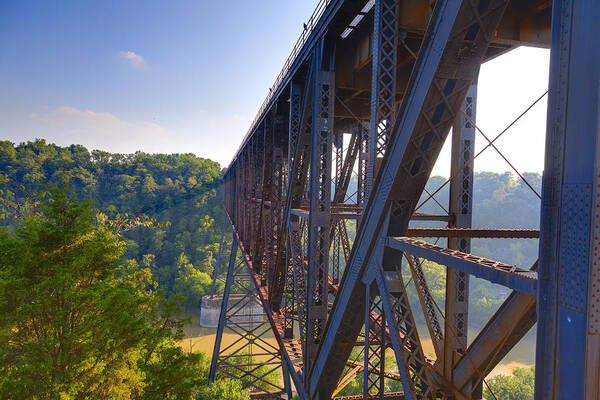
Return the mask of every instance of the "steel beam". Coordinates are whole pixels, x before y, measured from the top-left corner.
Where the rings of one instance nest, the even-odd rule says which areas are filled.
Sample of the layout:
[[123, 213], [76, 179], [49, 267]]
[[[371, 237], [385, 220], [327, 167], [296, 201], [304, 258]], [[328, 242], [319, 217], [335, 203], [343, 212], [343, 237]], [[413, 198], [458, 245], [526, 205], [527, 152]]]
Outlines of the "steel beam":
[[507, 4], [505, 0], [470, 2], [437, 0], [436, 5], [395, 125], [392, 132], [381, 169], [369, 198], [346, 270], [328, 322], [327, 330], [310, 376], [310, 390], [313, 397], [328, 398], [350, 352], [349, 344], [355, 342], [365, 318], [356, 318], [365, 307], [360, 279], [373, 248], [374, 239], [382, 229], [385, 213], [391, 205], [391, 216], [388, 233], [404, 236], [415, 205], [419, 198], [438, 154], [464, 99]]
[[[310, 136], [312, 124], [312, 108], [310, 99], [312, 92], [312, 82], [314, 71], [311, 65], [306, 74], [306, 79], [301, 83], [296, 81], [291, 89], [290, 122], [289, 135], [290, 161], [288, 184], [284, 217], [286, 224], [287, 239], [289, 244], [291, 273], [293, 281], [291, 287], [295, 305], [294, 310], [298, 323], [302, 353], [305, 354], [306, 332], [306, 278], [305, 257], [302, 250], [302, 228], [300, 219], [291, 213], [292, 208], [300, 206], [305, 190], [309, 167], [310, 151]], [[278, 302], [277, 288], [273, 288], [271, 297], [274, 307], [278, 307]], [[287, 330], [286, 336], [293, 336], [293, 331]]]
[[280, 307], [283, 298], [284, 304], [284, 337], [289, 339], [294, 337], [294, 321], [297, 317], [297, 310], [294, 274], [294, 254], [289, 232], [289, 210], [291, 206], [291, 180], [297, 176], [294, 172], [297, 167], [296, 156], [302, 123], [303, 101], [303, 84], [293, 80], [290, 85], [290, 98], [289, 113], [287, 171], [287, 185], [282, 216], [282, 223], [278, 245], [278, 251], [276, 268], [285, 268], [284, 282], [276, 282], [271, 289], [268, 297], [272, 307], [276, 312]]
[[[450, 185], [450, 214], [455, 218], [447, 224], [449, 228], [471, 228], [472, 214], [473, 182], [473, 164], [471, 159], [475, 149], [475, 128], [463, 114], [459, 113], [454, 122], [452, 133], [451, 164], [451, 173], [452, 179]], [[454, 365], [466, 348], [467, 344], [469, 292], [469, 276], [466, 272], [451, 268], [446, 268], [445, 316], [443, 367], [444, 377], [451, 382]], [[462, 107], [471, 119], [475, 121], [477, 92], [477, 86], [474, 82], [469, 89]], [[448, 248], [458, 250], [464, 253], [470, 253], [470, 239], [465, 237], [448, 236]]]
[[407, 399], [433, 399], [434, 394], [429, 366], [424, 356], [416, 325], [412, 313], [400, 269], [401, 263], [401, 253], [395, 253], [397, 257], [396, 271], [385, 271], [373, 262], [382, 258], [384, 247], [383, 235], [380, 233], [375, 251], [368, 271], [376, 280], [381, 299], [384, 314], [389, 322], [390, 341], [395, 355], [398, 369], [400, 375], [404, 393]]
[[369, 134], [370, 139], [368, 153], [367, 193], [371, 190], [374, 180], [386, 151], [390, 134], [394, 123], [395, 113], [396, 71], [399, 28], [399, 7], [398, 0], [375, 0], [374, 11], [372, 72], [370, 121]]
[[520, 268], [455, 250], [440, 247], [426, 242], [404, 237], [388, 237], [386, 245], [396, 250], [400, 251], [441, 264], [458, 271], [467, 273], [504, 286], [530, 295], [535, 297], [537, 292], [537, 281], [538, 275], [536, 271], [532, 271]]
[[[301, 376], [295, 368], [295, 364], [287, 350], [291, 346], [286, 346], [286, 342], [294, 347], [293, 341], [284, 341], [282, 337], [282, 326], [279, 320], [276, 320], [274, 315], [271, 310], [267, 301], [267, 294], [265, 288], [260, 286], [260, 277], [256, 272], [253, 267], [249, 252], [245, 248], [243, 242], [239, 242], [239, 236], [238, 241], [242, 257], [252, 283], [255, 290], [254, 293], [260, 302], [265, 315], [278, 346], [281, 356], [281, 362], [284, 362], [295, 386], [299, 397], [303, 400], [307, 399], [307, 395], [305, 391]], [[239, 234], [234, 230], [234, 235]]]
[[539, 238], [539, 230], [527, 229], [481, 229], [459, 228], [408, 228], [406, 237], [448, 238], [509, 238], [532, 239]]
[[358, 173], [357, 180], [358, 185], [357, 188], [357, 205], [363, 207], [366, 205], [369, 187], [369, 171], [372, 171], [372, 163], [370, 163], [369, 145], [370, 143], [370, 130], [364, 127], [365, 123], [361, 122], [357, 122], [355, 126], [357, 137], [359, 141]]
[[[251, 281], [251, 275], [244, 272], [245, 266], [244, 262], [237, 262], [238, 239], [234, 238], [228, 271], [212, 358], [211, 367], [209, 371], [209, 380], [214, 381], [217, 372], [223, 376], [241, 380], [242, 388], [250, 390], [252, 398], [270, 397], [274, 394], [282, 394], [286, 392], [286, 385], [289, 392], [289, 379], [284, 381], [284, 387], [272, 379], [268, 379], [268, 375], [276, 372], [285, 363], [281, 349], [276, 346], [266, 339], [271, 330], [271, 325], [258, 299], [256, 281]], [[222, 346], [222, 336], [226, 326], [235, 336], [233, 342]]]
[[472, 387], [476, 387], [493, 369], [536, 322], [536, 303], [535, 298], [524, 293], [512, 292], [467, 349], [464, 355], [458, 361], [454, 367], [452, 381], [462, 392], [467, 399]]
[[411, 219], [413, 221], [431, 221], [436, 222], [438, 221], [449, 222], [453, 220], [453, 217], [448, 215], [441, 215], [422, 213], [417, 213], [417, 212], [412, 214]]
[[213, 351], [211, 364], [209, 372], [209, 381], [214, 381], [216, 373], [219, 353], [221, 345], [222, 336], [226, 323], [226, 312], [234, 276], [234, 271], [238, 248], [237, 240], [234, 236], [232, 243], [228, 268], [224, 291], [222, 299], [221, 307]]
[[[312, 77], [312, 69], [308, 69], [305, 80], [295, 80], [290, 86], [290, 96], [288, 138], [288, 161], [286, 194], [283, 209], [278, 244], [277, 258], [274, 272], [276, 279], [269, 293], [269, 299], [274, 311], [279, 310], [283, 296], [283, 292], [286, 285], [284, 269], [292, 269], [294, 264], [286, 262], [287, 252], [286, 243], [290, 221], [290, 210], [295, 207], [299, 207], [306, 182], [306, 174], [308, 170], [309, 144], [310, 139], [306, 125], [310, 125], [307, 116], [308, 100], [312, 86], [308, 83]], [[291, 222], [298, 219], [291, 216]], [[292, 271], [288, 271], [288, 275], [293, 274]]]
[[227, 224], [227, 218], [224, 218], [222, 229], [221, 237], [219, 247], [218, 254], [213, 272], [213, 281], [211, 289], [211, 297], [214, 297], [215, 293], [216, 284], [219, 274], [220, 262], [222, 254], [222, 251], [224, 247], [225, 235], [225, 231]]
[[284, 116], [276, 113], [274, 118], [273, 137], [273, 142], [271, 180], [272, 187], [271, 194], [271, 206], [269, 207], [270, 217], [270, 226], [265, 226], [267, 240], [271, 241], [268, 245], [268, 258], [267, 262], [268, 272], [269, 300], [272, 298], [271, 293], [276, 287], [280, 297], [282, 296], [285, 279], [285, 264], [286, 260], [285, 255], [285, 238], [283, 216], [283, 197], [285, 176], [283, 132]]
[[427, 284], [424, 272], [422, 268], [422, 261], [411, 255], [405, 254], [411, 273], [423, 312], [435, 353], [438, 359], [443, 359], [444, 333], [442, 329], [437, 316], [438, 312], [435, 306], [435, 301], [431, 293]]
[[313, 76], [312, 121], [309, 206], [307, 289], [306, 314], [307, 326], [306, 351], [304, 363], [304, 369], [310, 369], [321, 341], [327, 318], [329, 261], [330, 219], [331, 194], [333, 113], [334, 95], [334, 73], [322, 69], [327, 55], [323, 39], [316, 45], [313, 57]]
[[[365, 322], [363, 384], [363, 399], [382, 399], [385, 392], [385, 362], [386, 336], [386, 322], [381, 299], [378, 295], [378, 291], [372, 290], [372, 287], [376, 287], [376, 281], [374, 280], [365, 285]], [[371, 318], [372, 314], [376, 317]]]
[[539, 269], [540, 279], [540, 292], [538, 298], [538, 319], [535, 392], [535, 399], [598, 399], [600, 384], [598, 368], [600, 357], [600, 154], [598, 150], [600, 129], [599, 117], [600, 109], [600, 2], [593, 0], [555, 0], [553, 4], [548, 111], [542, 198]]

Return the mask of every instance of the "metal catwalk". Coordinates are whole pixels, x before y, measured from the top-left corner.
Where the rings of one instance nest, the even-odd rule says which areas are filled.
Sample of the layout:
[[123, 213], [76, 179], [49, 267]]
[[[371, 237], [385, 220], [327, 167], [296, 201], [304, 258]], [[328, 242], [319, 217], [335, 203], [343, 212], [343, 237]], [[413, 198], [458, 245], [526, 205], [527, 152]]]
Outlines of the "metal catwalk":
[[[214, 271], [226, 281], [210, 378], [220, 375], [238, 377], [256, 398], [290, 398], [293, 394], [302, 399], [357, 398], [382, 399], [481, 399], [486, 376], [537, 322], [535, 399], [600, 399], [600, 166], [598, 162], [600, 93], [600, 1], [593, 0], [321, 0], [223, 176], [224, 203], [234, 236], [227, 271]], [[477, 78], [481, 63], [523, 45], [551, 48], [549, 91], [540, 95], [516, 120], [545, 96], [549, 97], [542, 192], [535, 194], [542, 200], [540, 229], [473, 229], [473, 171], [476, 136], [484, 140], [484, 150], [499, 152], [494, 143], [506, 130], [492, 138], [476, 126]], [[506, 287], [511, 293], [477, 336], [468, 338], [469, 280], [472, 275]], [[539, 260], [532, 265], [514, 266], [470, 254], [472, 238], [539, 240]], [[451, 165], [448, 208], [436, 215], [422, 212], [425, 202], [438, 202], [439, 190], [428, 192], [425, 187], [441, 148], [452, 130]], [[436, 304], [422, 267], [423, 259], [447, 266], [445, 304]], [[423, 315], [435, 354], [425, 352], [415, 320], [416, 313]], [[359, 375], [363, 380], [363, 396], [338, 396], [339, 392]], [[234, 346], [221, 344], [225, 329], [238, 335]], [[414, 227], [413, 221], [437, 221], [443, 228]], [[419, 302], [407, 298], [408, 280], [415, 286]], [[529, 184], [505, 155], [500, 153], [517, 176]]]

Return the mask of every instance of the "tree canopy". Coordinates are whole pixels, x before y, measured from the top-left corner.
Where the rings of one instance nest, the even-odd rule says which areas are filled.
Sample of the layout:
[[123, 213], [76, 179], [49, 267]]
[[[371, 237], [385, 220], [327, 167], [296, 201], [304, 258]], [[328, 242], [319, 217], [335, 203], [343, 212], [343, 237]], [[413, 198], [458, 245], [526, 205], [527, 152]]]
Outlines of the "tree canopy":
[[0, 397], [15, 399], [135, 399], [141, 400], [210, 398], [215, 399], [244, 399], [248, 396], [235, 381], [224, 381], [213, 387], [207, 384], [208, 360], [200, 353], [185, 354], [175, 342], [182, 337], [184, 321], [180, 317], [181, 309], [177, 295], [166, 300], [148, 268], [140, 268], [134, 260], [125, 262], [122, 257], [125, 245], [120, 236], [121, 228], [132, 224], [107, 219], [105, 215], [95, 212], [88, 201], [80, 202], [72, 195], [57, 188], [45, 193], [27, 198], [25, 202], [14, 202], [10, 191], [3, 191], [2, 216], [13, 223], [0, 227]]
[[534, 400], [534, 389], [535, 367], [526, 368], [518, 367], [513, 370], [512, 375], [497, 375], [487, 381], [490, 389], [484, 387], [484, 398], [487, 400]]
[[0, 189], [12, 190], [17, 200], [22, 200], [29, 194], [43, 189], [47, 185], [58, 185], [68, 180], [72, 193], [83, 199], [89, 199], [94, 207], [113, 219], [126, 214], [132, 216], [145, 215], [156, 219], [160, 224], [154, 227], [138, 226], [123, 232], [125, 258], [135, 260], [138, 264], [151, 270], [154, 278], [167, 295], [180, 290], [187, 297], [186, 306], [195, 308], [207, 289], [206, 282], [210, 280], [220, 240], [220, 232], [225, 214], [217, 191], [221, 175], [219, 163], [190, 154], [148, 154], [140, 152], [133, 154], [116, 154], [95, 150], [90, 152], [85, 147], [77, 145], [62, 147], [39, 140], [16, 145], [6, 141], [0, 142]]

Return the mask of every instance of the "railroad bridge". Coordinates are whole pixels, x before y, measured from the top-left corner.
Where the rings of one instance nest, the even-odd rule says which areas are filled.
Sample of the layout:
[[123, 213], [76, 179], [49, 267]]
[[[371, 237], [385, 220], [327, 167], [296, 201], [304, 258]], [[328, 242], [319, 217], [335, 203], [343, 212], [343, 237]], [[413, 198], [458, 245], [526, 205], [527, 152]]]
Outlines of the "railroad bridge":
[[[600, 399], [600, 175], [598, 159], [600, 71], [600, 1], [587, 0], [322, 0], [309, 20], [223, 177], [224, 204], [233, 235], [227, 268], [215, 268], [215, 278], [225, 282], [210, 377], [220, 374], [241, 379], [254, 398], [267, 398], [480, 399], [487, 375], [537, 322], [535, 399]], [[494, 144], [511, 126], [494, 136], [480, 130], [476, 121], [477, 80], [480, 64], [522, 45], [550, 48], [549, 90], [529, 106], [548, 96], [544, 173], [541, 193], [530, 187], [541, 200], [540, 229], [472, 229], [473, 167], [476, 157], [474, 139], [483, 140], [485, 151], [499, 151]], [[539, 240], [539, 259], [532, 265], [509, 265], [469, 253], [472, 238]], [[505, 286], [510, 294], [476, 336], [467, 338], [470, 276]], [[451, 131], [451, 159], [448, 207], [437, 213], [423, 213], [423, 203], [435, 202], [440, 190], [428, 191], [425, 186], [442, 147]], [[436, 304], [422, 267], [423, 259], [447, 266], [444, 304]], [[258, 300], [263, 309], [255, 324], [238, 324], [233, 316], [251, 299]], [[415, 320], [417, 313], [423, 315], [434, 352], [425, 352]], [[340, 397], [338, 392], [357, 377], [362, 375], [363, 395]], [[413, 221], [437, 221], [439, 228], [419, 228]], [[419, 301], [408, 301], [407, 286], [413, 283]], [[222, 341], [224, 331], [238, 335], [233, 344]], [[530, 185], [503, 154], [513, 172]], [[222, 241], [219, 260], [227, 255]]]

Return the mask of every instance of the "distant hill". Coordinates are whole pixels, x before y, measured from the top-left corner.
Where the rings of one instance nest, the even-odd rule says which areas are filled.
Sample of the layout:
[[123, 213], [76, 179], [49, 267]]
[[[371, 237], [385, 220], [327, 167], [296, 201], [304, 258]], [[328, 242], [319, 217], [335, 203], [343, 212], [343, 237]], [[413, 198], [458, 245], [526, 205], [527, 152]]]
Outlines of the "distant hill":
[[[72, 191], [82, 198], [92, 199], [98, 209], [112, 216], [118, 213], [145, 214], [164, 224], [161, 228], [139, 228], [125, 233], [128, 243], [126, 256], [151, 269], [160, 286], [169, 292], [178, 292], [188, 297], [187, 306], [194, 307], [208, 290], [220, 238], [220, 232], [225, 214], [217, 192], [222, 169], [218, 163], [189, 154], [114, 154], [102, 151], [88, 151], [85, 147], [77, 145], [61, 147], [38, 140], [17, 145], [6, 141], [0, 142], [0, 172], [3, 181], [0, 188], [12, 190], [19, 197], [43, 188], [47, 184], [59, 184], [67, 179]], [[502, 174], [482, 172], [475, 174], [473, 226], [483, 228], [539, 228], [540, 201], [526, 185], [508, 173]], [[476, 240], [471, 243], [474, 254], [528, 268], [537, 259], [537, 240], [512, 239]], [[495, 299], [505, 295], [504, 289], [482, 282], [474, 282], [472, 289], [473, 297], [484, 296]], [[443, 213], [442, 208], [430, 199], [419, 211], [438, 214]], [[427, 190], [432, 194], [446, 179], [434, 176], [428, 181]], [[526, 173], [525, 178], [540, 192], [541, 180], [540, 174]], [[435, 197], [444, 208], [448, 208], [448, 184]], [[419, 223], [414, 226], [436, 226], [432, 224]], [[439, 281], [439, 275], [431, 278]]]
[[0, 188], [12, 190], [19, 197], [42, 189], [49, 184], [60, 185], [64, 180], [68, 180], [70, 189], [81, 199], [91, 199], [95, 207], [113, 217], [116, 213], [145, 214], [156, 219], [164, 225], [159, 228], [139, 228], [124, 233], [128, 243], [125, 256], [136, 260], [139, 264], [150, 268], [160, 287], [169, 292], [178, 291], [188, 297], [188, 305], [195, 305], [210, 286], [210, 276], [218, 248], [224, 213], [217, 191], [221, 174], [219, 163], [190, 154], [116, 154], [95, 150], [90, 152], [85, 147], [77, 145], [62, 147], [46, 143], [43, 139], [17, 145], [6, 141], [0, 142], [0, 173], [4, 179]]

